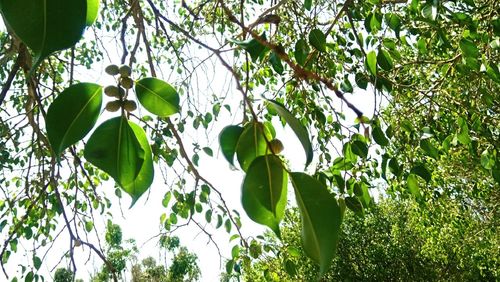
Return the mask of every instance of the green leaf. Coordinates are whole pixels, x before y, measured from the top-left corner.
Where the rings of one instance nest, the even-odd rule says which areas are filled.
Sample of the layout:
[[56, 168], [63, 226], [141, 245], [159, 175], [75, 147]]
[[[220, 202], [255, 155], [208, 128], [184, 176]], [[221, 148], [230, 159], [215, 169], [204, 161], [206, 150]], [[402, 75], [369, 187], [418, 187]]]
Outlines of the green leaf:
[[407, 181], [408, 188], [411, 194], [415, 196], [416, 197], [420, 197], [420, 191], [417, 177], [413, 174], [409, 174]]
[[268, 129], [262, 123], [252, 122], [245, 126], [245, 127], [239, 138], [237, 143], [236, 148], [237, 159], [243, 171], [247, 171], [248, 168], [252, 162], [256, 157], [264, 155], [268, 152], [266, 140], [271, 141], [271, 135]]
[[389, 53], [389, 52], [386, 51], [382, 49], [381, 48], [378, 52], [377, 57], [377, 62], [380, 67], [384, 70], [386, 71], [390, 71], [393, 67], [394, 65], [391, 57]]
[[307, 130], [303, 124], [290, 112], [285, 108], [285, 106], [278, 102], [273, 100], [268, 100], [270, 104], [287, 123], [292, 129], [298, 138], [302, 145], [305, 151], [306, 155], [306, 168], [310, 164], [313, 158], [313, 151], [311, 142]]
[[316, 49], [319, 51], [324, 52], [326, 51], [326, 35], [319, 29], [315, 29], [311, 30], [308, 36], [309, 43]]
[[437, 148], [432, 144], [429, 138], [425, 139], [420, 140], [420, 147], [422, 148], [426, 155], [427, 155], [435, 159], [437, 159], [439, 156], [439, 152]]
[[93, 222], [91, 221], [85, 221], [85, 229], [87, 232], [91, 232], [94, 226]]
[[243, 207], [250, 218], [257, 223], [265, 225], [272, 229], [278, 237], [280, 237], [279, 224], [284, 215], [287, 195], [287, 176], [280, 158], [274, 155], [265, 155], [256, 158], [249, 167], [242, 186], [242, 201]]
[[142, 167], [145, 157], [145, 153], [140, 144], [133, 130], [125, 117], [121, 116], [110, 119], [100, 125], [91, 136], [86, 145], [84, 151], [84, 157], [90, 162], [113, 177], [118, 184], [123, 187], [132, 183], [138, 175]]
[[320, 265], [320, 274], [324, 275], [329, 269], [338, 244], [339, 239], [340, 227], [342, 218], [340, 209], [335, 198], [322, 183], [307, 174], [298, 172], [294, 172], [289, 175], [295, 191], [296, 200], [300, 211], [302, 228], [301, 233], [302, 245], [306, 254], [312, 259]]
[[428, 183], [432, 179], [432, 175], [430, 171], [422, 164], [418, 164], [411, 169], [410, 173], [413, 174], [417, 175], [421, 177]]
[[369, 71], [373, 74], [371, 75], [376, 75], [377, 71], [377, 56], [375, 52], [376, 51], [370, 51], [367, 55], [366, 61]]
[[309, 55], [310, 49], [305, 39], [299, 39], [296, 43], [295, 45], [294, 56], [298, 64], [302, 66], [306, 63], [308, 55]]
[[285, 270], [288, 275], [292, 277], [295, 277], [297, 274], [296, 266], [294, 262], [288, 259], [286, 259], [284, 265]]
[[426, 18], [432, 21], [434, 21], [437, 17], [437, 6], [433, 4], [429, 3], [427, 4], [425, 4], [422, 8], [422, 15]]
[[471, 41], [467, 39], [461, 39], [459, 43], [460, 48], [463, 54], [467, 57], [471, 57], [475, 58], [479, 56], [479, 50], [475, 44]]
[[172, 196], [172, 194], [169, 190], [168, 192], [166, 192], [162, 201], [162, 206], [165, 208], [167, 208]]
[[389, 140], [386, 137], [384, 133], [378, 125], [374, 125], [376, 126], [373, 126], [372, 134], [374, 141], [378, 144], [383, 147], [387, 146], [389, 144]]
[[46, 125], [48, 138], [54, 152], [58, 156], [67, 148], [85, 137], [94, 126], [99, 116], [102, 105], [102, 87], [96, 84], [88, 83], [80, 83], [69, 87], [59, 94], [50, 106], [47, 112]]
[[25, 280], [23, 281], [28, 282], [32, 282], [34, 279], [34, 275], [33, 271], [31, 271], [25, 276]]
[[222, 153], [228, 162], [232, 165], [234, 165], [234, 156], [239, 139], [244, 130], [243, 127], [235, 125], [230, 125], [223, 128], [219, 135], [219, 141]]
[[368, 149], [367, 144], [359, 140], [354, 140], [351, 145], [351, 149], [353, 153], [363, 158], [366, 158], [368, 155]]
[[35, 60], [32, 71], [47, 57], [53, 52], [69, 48], [76, 44], [80, 39], [86, 26], [86, 20], [87, 0], [53, 0], [49, 1], [43, 0], [0, 0], [0, 5], [2, 14], [7, 26], [34, 52]]
[[364, 211], [363, 206], [360, 200], [356, 197], [346, 197], [345, 199], [345, 203], [347, 207], [351, 210], [357, 215], [363, 217], [364, 215]]
[[132, 130], [140, 145], [140, 147], [144, 153], [144, 160], [138, 174], [134, 180], [134, 181], [128, 184], [124, 184], [122, 188], [126, 192], [132, 197], [132, 202], [130, 206], [131, 208], [142, 194], [148, 190], [152, 183], [154, 178], [154, 169], [151, 148], [145, 133], [143, 129], [138, 125], [134, 123], [129, 121], [129, 124]]
[[284, 68], [280, 58], [275, 52], [272, 52], [269, 58], [271, 65], [275, 72], [281, 75], [283, 74], [284, 70]]
[[460, 128], [459, 127], [459, 132], [457, 133], [457, 137], [458, 141], [464, 145], [466, 145], [470, 144], [471, 140], [470, 136], [469, 135], [469, 129], [465, 119], [464, 119], [460, 117], [458, 120], [458, 124]]
[[387, 24], [392, 30], [396, 32], [396, 36], [397, 34], [399, 37], [399, 33], [401, 28], [401, 21], [400, 17], [396, 14], [391, 13], [387, 13], [385, 16], [385, 19]]
[[100, 0], [87, 0], [87, 5], [86, 24], [87, 26], [91, 26], [94, 23], [98, 16], [99, 6], [99, 4]]
[[180, 111], [179, 100], [179, 96], [176, 90], [169, 84], [159, 79], [150, 77], [142, 79], [136, 82], [135, 87], [136, 94], [139, 101], [149, 112], [161, 117], [167, 117], [179, 112]]
[[312, 4], [312, 0], [304, 0], [304, 8], [309, 11], [310, 9], [311, 11]]
[[37, 256], [33, 256], [33, 263], [36, 270], [39, 270], [41, 266], [42, 262], [42, 260]]
[[[247, 41], [229, 40], [229, 41], [241, 47], [249, 53], [251, 57], [254, 62], [260, 57], [264, 56], [265, 54], [269, 49], [263, 45], [257, 40], [252, 38], [253, 39], [245, 40]], [[260, 37], [263, 40], [267, 40], [265, 31]]]

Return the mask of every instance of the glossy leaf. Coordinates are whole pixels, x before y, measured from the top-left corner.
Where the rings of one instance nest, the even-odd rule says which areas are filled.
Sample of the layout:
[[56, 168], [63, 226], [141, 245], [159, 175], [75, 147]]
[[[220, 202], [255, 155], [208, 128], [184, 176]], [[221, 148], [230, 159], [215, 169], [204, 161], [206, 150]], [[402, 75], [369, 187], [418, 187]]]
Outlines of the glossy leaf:
[[136, 94], [139, 101], [149, 112], [161, 117], [167, 117], [179, 112], [180, 111], [179, 96], [176, 90], [169, 84], [157, 78], [145, 78], [136, 82], [135, 87]]
[[241, 134], [236, 147], [236, 151], [237, 159], [243, 171], [247, 171], [248, 168], [254, 159], [259, 156], [265, 155], [268, 150], [267, 148], [266, 137], [269, 142], [271, 139], [271, 135], [268, 129], [260, 123], [252, 122], [245, 126], [244, 130]]
[[274, 155], [265, 155], [256, 158], [249, 167], [242, 186], [242, 201], [243, 207], [250, 218], [257, 223], [265, 225], [272, 229], [278, 237], [280, 237], [279, 224], [284, 215], [287, 195], [287, 176], [280, 158]]
[[54, 153], [58, 156], [67, 148], [85, 137], [94, 126], [99, 116], [102, 105], [102, 87], [96, 84], [88, 83], [80, 83], [69, 87], [59, 94], [50, 106], [47, 112], [46, 127], [48, 138]]
[[144, 152], [144, 160], [137, 176], [134, 181], [128, 184], [123, 185], [123, 190], [129, 194], [132, 198], [132, 202], [130, 207], [132, 207], [142, 194], [148, 190], [152, 183], [154, 178], [154, 169], [151, 148], [143, 128], [138, 125], [134, 123], [129, 121], [129, 124], [139, 143], [141, 148]]
[[91, 26], [96, 20], [98, 16], [98, 15], [100, 0], [87, 0], [87, 7], [86, 22], [87, 26]]
[[305, 62], [306, 63], [308, 55], [309, 55], [310, 49], [305, 39], [299, 39], [296, 43], [295, 45], [294, 56], [298, 64], [304, 66]]
[[351, 149], [353, 153], [363, 158], [366, 158], [368, 155], [368, 149], [367, 144], [359, 140], [354, 140], [351, 145]]
[[140, 144], [133, 130], [125, 117], [115, 117], [104, 122], [98, 127], [89, 139], [85, 147], [84, 154], [85, 158], [97, 167], [109, 174], [122, 187], [129, 185], [136, 179], [142, 167], [145, 157], [145, 153]]
[[368, 68], [372, 75], [376, 75], [377, 73], [377, 56], [375, 52], [376, 51], [370, 51], [367, 55], [366, 61]]
[[278, 113], [287, 123], [292, 129], [298, 138], [302, 145], [305, 151], [306, 155], [306, 168], [310, 164], [313, 158], [313, 151], [311, 142], [307, 130], [303, 124], [290, 112], [280, 103], [276, 101], [272, 100], [268, 100], [271, 107], [275, 109]]
[[326, 35], [319, 29], [315, 29], [311, 30], [308, 36], [309, 42], [313, 47], [319, 51], [324, 52], [326, 51]]
[[222, 153], [228, 162], [232, 165], [234, 165], [234, 157], [239, 138], [244, 130], [242, 126], [231, 125], [226, 127], [219, 133], [219, 142], [221, 149]]
[[464, 145], [466, 145], [470, 144], [471, 140], [470, 136], [469, 135], [469, 129], [465, 119], [461, 118], [458, 119], [459, 130], [457, 134], [457, 137], [458, 141]]
[[294, 189], [297, 203], [300, 211], [302, 228], [301, 233], [302, 245], [306, 254], [312, 259], [320, 265], [320, 274], [323, 275], [328, 271], [333, 259], [339, 239], [340, 227], [342, 218], [340, 209], [335, 198], [322, 183], [310, 176], [304, 173], [293, 172], [290, 175]]
[[53, 0], [49, 1], [45, 0], [0, 0], [0, 5], [2, 13], [7, 25], [35, 54], [35, 61], [33, 66], [33, 70], [48, 56], [53, 52], [69, 48], [76, 44], [80, 39], [86, 26], [87, 10], [87, 0]]

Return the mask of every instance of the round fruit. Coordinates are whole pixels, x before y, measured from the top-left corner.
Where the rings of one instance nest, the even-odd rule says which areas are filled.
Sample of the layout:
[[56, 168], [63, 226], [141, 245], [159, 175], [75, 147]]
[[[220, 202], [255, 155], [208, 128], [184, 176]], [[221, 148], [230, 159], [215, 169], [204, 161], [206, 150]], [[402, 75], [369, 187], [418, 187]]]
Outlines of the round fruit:
[[117, 100], [116, 101], [112, 101], [107, 103], [106, 108], [106, 110], [111, 112], [115, 112], [119, 110], [121, 106], [121, 101]]
[[76, 239], [75, 241], [75, 245], [74, 243], [75, 247], [78, 247], [82, 245], [82, 243], [80, 239]]
[[119, 74], [123, 77], [129, 77], [131, 74], [131, 69], [130, 67], [126, 65], [121, 65], [123, 66], [120, 66], [119, 70]]
[[123, 86], [123, 88], [128, 89], [132, 88], [134, 83], [132, 79], [128, 77], [123, 77], [120, 82], [121, 86]]
[[117, 65], [111, 64], [113, 65], [110, 65], [105, 68], [105, 72], [110, 75], [114, 75], [112, 76], [119, 74], [119, 67]]
[[124, 103], [124, 108], [127, 112], [131, 112], [137, 109], [137, 103], [136, 105], [135, 101], [127, 100]]
[[278, 154], [282, 152], [284, 148], [284, 146], [282, 142], [278, 139], [274, 139], [270, 141], [270, 143], [271, 149], [274, 154]]
[[118, 87], [111, 85], [109, 86], [108, 86], [104, 89], [104, 93], [108, 96], [110, 97], [114, 97], [119, 98], [120, 96], [120, 92]]

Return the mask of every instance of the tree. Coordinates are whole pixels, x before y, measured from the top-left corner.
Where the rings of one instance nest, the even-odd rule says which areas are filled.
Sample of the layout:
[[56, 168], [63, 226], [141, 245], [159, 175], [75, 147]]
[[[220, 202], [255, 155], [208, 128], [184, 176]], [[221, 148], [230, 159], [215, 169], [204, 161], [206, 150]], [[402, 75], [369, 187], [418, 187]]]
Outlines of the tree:
[[[244, 172], [241, 206], [250, 219], [269, 228], [280, 239], [282, 232], [280, 225], [289, 206], [298, 206], [304, 252], [317, 263], [322, 276], [330, 269], [342, 230], [341, 223], [346, 207], [362, 217], [370, 206], [374, 189], [382, 186], [383, 193], [400, 200], [414, 197], [431, 211], [434, 203], [450, 201], [477, 214], [483, 231], [498, 228], [500, 120], [499, 115], [499, 54], [500, 18], [495, 0], [422, 1], [350, 0], [262, 1], [195, 0], [191, 1], [108, 1], [90, 0], [14, 1], [0, 0], [0, 9], [6, 28], [0, 35], [2, 44], [0, 78], [4, 81], [0, 95], [0, 153], [2, 193], [0, 231], [6, 236], [0, 254], [3, 273], [8, 277], [5, 266], [21, 241], [30, 241], [29, 267], [20, 269], [25, 280], [38, 279], [43, 257], [37, 248], [53, 241], [61, 220], [70, 239], [68, 253], [73, 274], [78, 269], [72, 256], [75, 246], [90, 249], [108, 266], [110, 278], [119, 279], [122, 253], [102, 249], [87, 235], [93, 230], [95, 217], [113, 220], [106, 212], [123, 191], [130, 196], [131, 208], [149, 188], [155, 176], [176, 175], [175, 180], [164, 179], [169, 186], [161, 203], [170, 211], [160, 218], [164, 235], [188, 223], [197, 226], [213, 242], [213, 230], [223, 226], [230, 238], [238, 240], [227, 266], [228, 273], [241, 267], [244, 252], [252, 250], [251, 237], [242, 233], [240, 213], [229, 207], [221, 190], [208, 181], [200, 163], [219, 149], [230, 164]], [[288, 125], [304, 149], [304, 165], [289, 162], [288, 137], [276, 135], [276, 126]], [[373, 92], [374, 105], [363, 112], [364, 104], [353, 99]], [[98, 77], [104, 70], [112, 85], [100, 81], [82, 82], [89, 77]], [[115, 194], [98, 189], [108, 184], [116, 185]], [[206, 138], [188, 139], [200, 130]], [[220, 83], [226, 74], [231, 83]], [[221, 130], [218, 141], [212, 132]], [[288, 193], [295, 197], [289, 205]]]

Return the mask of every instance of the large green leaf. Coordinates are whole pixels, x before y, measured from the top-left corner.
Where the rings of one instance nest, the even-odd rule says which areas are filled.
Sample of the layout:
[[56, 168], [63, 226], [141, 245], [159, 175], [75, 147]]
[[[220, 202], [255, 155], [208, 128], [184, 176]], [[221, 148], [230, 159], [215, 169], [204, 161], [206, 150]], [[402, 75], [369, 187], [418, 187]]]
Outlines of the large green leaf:
[[271, 107], [275, 109], [278, 113], [287, 123], [292, 129], [300, 141], [305, 151], [306, 155], [306, 168], [310, 164], [313, 158], [313, 151], [312, 146], [307, 129], [305, 127], [299, 120], [280, 103], [276, 101], [272, 100], [268, 100]]
[[144, 160], [137, 176], [134, 181], [130, 183], [122, 186], [123, 190], [129, 194], [132, 198], [131, 208], [142, 194], [148, 190], [152, 183], [154, 178], [154, 169], [153, 164], [152, 153], [151, 148], [145, 133], [143, 129], [138, 125], [130, 121], [129, 124], [139, 142], [140, 146], [144, 152]]
[[366, 61], [368, 68], [371, 73], [371, 74], [376, 75], [377, 71], [377, 56], [375, 52], [376, 51], [370, 51], [367, 55]]
[[268, 152], [266, 140], [271, 141], [271, 134], [267, 128], [262, 123], [252, 122], [245, 126], [245, 127], [239, 138], [237, 143], [236, 148], [237, 159], [239, 163], [242, 170], [246, 171], [254, 159], [259, 156], [264, 155]]
[[382, 49], [381, 48], [378, 52], [377, 57], [377, 62], [380, 67], [384, 70], [386, 71], [390, 71], [394, 66], [394, 64], [390, 54], [386, 51]]
[[324, 52], [326, 51], [326, 35], [319, 29], [315, 29], [311, 30], [308, 36], [309, 42], [311, 45], [319, 51]]
[[234, 165], [234, 155], [236, 151], [236, 147], [239, 139], [241, 135], [244, 130], [243, 127], [235, 125], [230, 125], [223, 128], [219, 135], [219, 141], [222, 153], [228, 162], [232, 165]]
[[384, 147], [388, 145], [389, 141], [386, 137], [384, 133], [378, 125], [374, 125], [373, 127], [372, 134], [374, 141], [381, 146]]
[[429, 138], [425, 139], [420, 140], [420, 147], [422, 148], [426, 155], [427, 155], [435, 159], [437, 159], [439, 156], [439, 151], [432, 143], [429, 139]]
[[471, 41], [467, 39], [461, 39], [459, 43], [460, 48], [463, 54], [467, 57], [471, 57], [475, 58], [479, 56], [479, 50], [477, 46]]
[[179, 112], [180, 108], [179, 102], [180, 102], [179, 96], [176, 90], [169, 84], [159, 79], [150, 77], [142, 79], [136, 82], [135, 87], [136, 94], [139, 101], [149, 112], [161, 117], [167, 117]]
[[306, 254], [320, 265], [320, 271], [321, 275], [325, 274], [328, 270], [332, 262], [339, 239], [340, 227], [342, 218], [339, 206], [335, 198], [322, 183], [305, 173], [293, 172], [290, 175], [295, 192], [297, 203], [300, 210], [302, 226], [301, 234], [303, 247]]
[[68, 147], [74, 144], [86, 136], [95, 124], [99, 116], [102, 104], [102, 87], [96, 84], [88, 83], [80, 83], [69, 87], [59, 94], [50, 106], [47, 112], [46, 127], [48, 138], [54, 152], [58, 156]]
[[95, 21], [97, 19], [99, 8], [99, 4], [100, 0], [87, 0], [87, 7], [86, 22], [87, 26], [91, 26]]
[[80, 39], [86, 26], [87, 14], [87, 0], [0, 0], [0, 8], [7, 25], [28, 47], [32, 49], [36, 57], [33, 69], [44, 59], [53, 52], [69, 48], [76, 44]]
[[280, 158], [274, 155], [264, 155], [256, 158], [249, 167], [242, 186], [242, 201], [243, 207], [250, 218], [257, 223], [265, 225], [269, 227], [280, 237], [279, 224], [283, 217], [287, 200], [287, 176]]
[[305, 39], [299, 39], [296, 43], [295, 45], [294, 56], [298, 64], [304, 66], [305, 62], [306, 63], [308, 55], [309, 55], [310, 49]]
[[413, 174], [409, 174], [407, 180], [408, 190], [409, 188], [410, 193], [416, 197], [420, 197], [420, 190], [417, 177]]
[[121, 116], [110, 119], [103, 123], [97, 128], [89, 139], [84, 150], [84, 157], [90, 162], [110, 175], [122, 187], [129, 185], [136, 179], [142, 167], [145, 157], [145, 152], [135, 134], [128, 121], [125, 117]]

